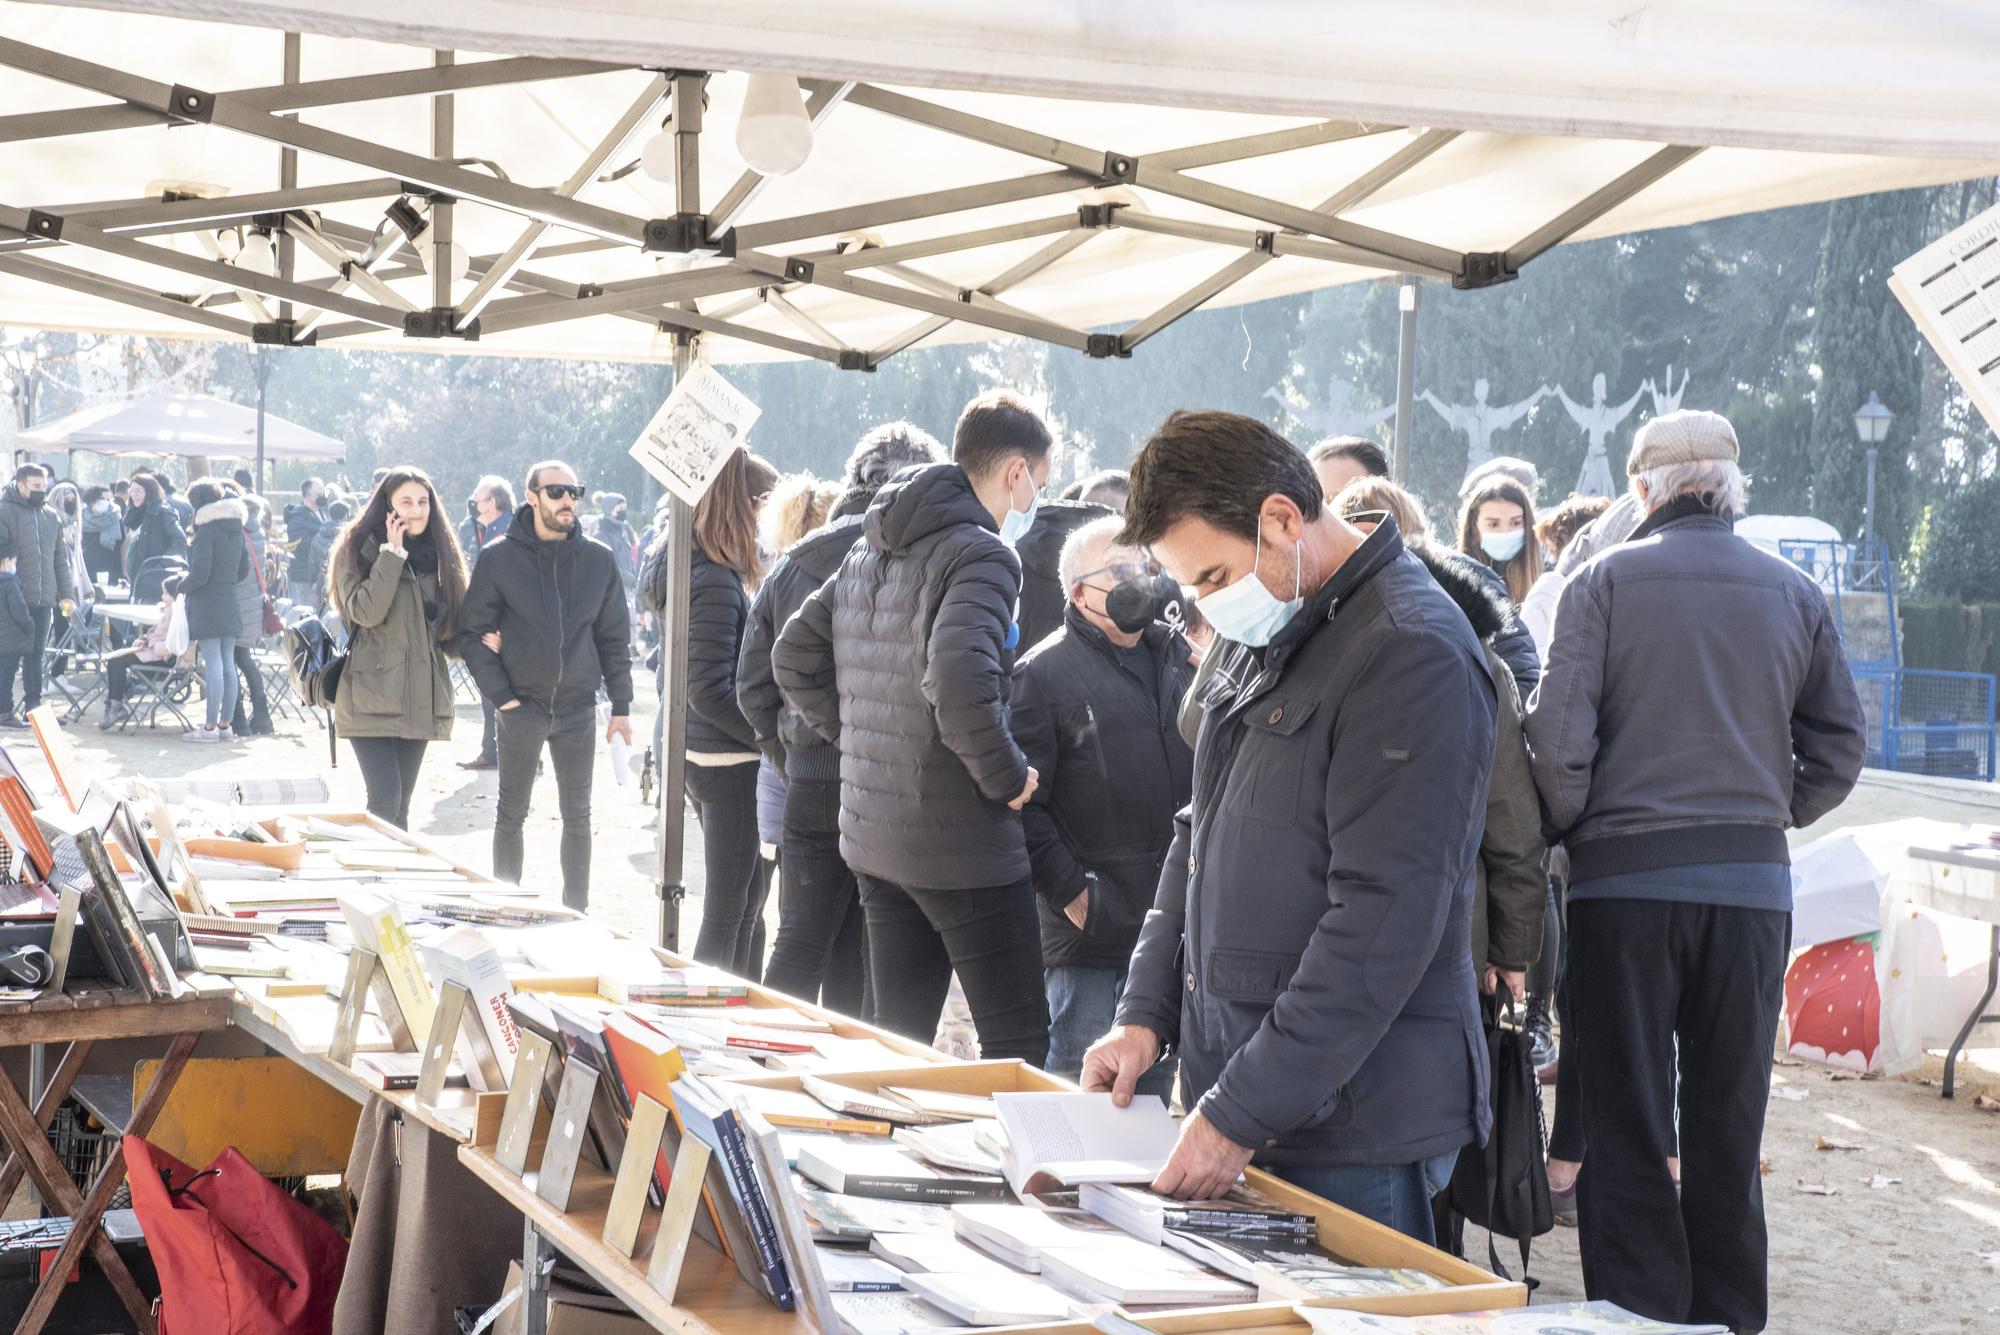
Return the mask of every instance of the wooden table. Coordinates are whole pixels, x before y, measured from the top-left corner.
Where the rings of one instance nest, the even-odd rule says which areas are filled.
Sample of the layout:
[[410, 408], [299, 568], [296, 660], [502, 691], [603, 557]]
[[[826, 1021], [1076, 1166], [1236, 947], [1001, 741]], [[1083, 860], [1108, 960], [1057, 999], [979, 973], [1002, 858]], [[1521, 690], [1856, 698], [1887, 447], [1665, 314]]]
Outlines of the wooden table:
[[0, 1208], [11, 1201], [25, 1177], [32, 1180], [44, 1202], [70, 1217], [72, 1226], [15, 1329], [16, 1335], [39, 1335], [61, 1296], [68, 1277], [88, 1248], [139, 1330], [149, 1335], [155, 1330], [150, 1304], [101, 1228], [103, 1217], [125, 1174], [122, 1143], [115, 1140], [86, 1191], [78, 1191], [45, 1135], [54, 1113], [74, 1085], [93, 1045], [100, 1040], [140, 1037], [171, 1037], [156, 1078], [133, 1106], [124, 1132], [144, 1136], [161, 1110], [202, 1034], [227, 1027], [231, 993], [227, 988], [206, 985], [179, 1000], [139, 1001], [129, 993], [80, 988], [0, 1013], [0, 1046], [67, 1043], [33, 1109], [9, 1079], [0, 1077], [0, 1135], [11, 1151], [0, 1171]]

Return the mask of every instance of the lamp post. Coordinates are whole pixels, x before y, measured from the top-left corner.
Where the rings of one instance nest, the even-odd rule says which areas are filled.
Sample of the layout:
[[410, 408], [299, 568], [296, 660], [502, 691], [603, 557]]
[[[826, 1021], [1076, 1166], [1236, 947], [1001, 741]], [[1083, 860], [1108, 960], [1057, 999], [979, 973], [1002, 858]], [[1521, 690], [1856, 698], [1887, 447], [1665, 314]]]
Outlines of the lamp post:
[[1894, 414], [1881, 402], [1877, 393], [1871, 390], [1866, 403], [1853, 415], [1858, 438], [1866, 447], [1867, 465], [1863, 541], [1872, 545], [1874, 535], [1876, 472], [1879, 445], [1885, 440]]

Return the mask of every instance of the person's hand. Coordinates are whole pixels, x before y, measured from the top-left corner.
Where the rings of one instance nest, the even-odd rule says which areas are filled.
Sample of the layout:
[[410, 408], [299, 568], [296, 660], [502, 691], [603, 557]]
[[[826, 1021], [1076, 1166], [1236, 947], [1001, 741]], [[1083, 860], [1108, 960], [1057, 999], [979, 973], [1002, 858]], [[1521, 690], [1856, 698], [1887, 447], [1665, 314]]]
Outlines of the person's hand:
[[520, 708], [520, 701], [517, 699], [506, 702], [498, 707], [501, 712], [514, 710]]
[[487, 649], [497, 655], [501, 652], [502, 640], [500, 632], [492, 631], [481, 635], [481, 642]]
[[73, 614], [76, 606], [75, 601], [69, 598], [60, 599], [59, 606], [59, 610], [61, 614], [67, 617]]
[[1018, 796], [1007, 804], [1012, 809], [1017, 811], [1021, 810], [1034, 794], [1038, 786], [1039, 780], [1038, 770], [1031, 766], [1027, 770], [1027, 778], [1024, 788]]
[[1086, 888], [1078, 893], [1063, 909], [1064, 916], [1078, 929], [1082, 930], [1085, 926], [1088, 910], [1089, 891], [1087, 882]]
[[609, 721], [605, 736], [607, 744], [615, 737], [622, 737], [628, 747], [633, 744], [633, 733], [629, 716], [613, 715]]
[[1144, 1025], [1116, 1025], [1087, 1049], [1083, 1059], [1079, 1083], [1086, 1092], [1110, 1092], [1117, 1107], [1128, 1107], [1138, 1079], [1157, 1062], [1161, 1045], [1159, 1035]]
[[1253, 1150], [1230, 1140], [1208, 1123], [1197, 1110], [1184, 1119], [1176, 1147], [1165, 1166], [1151, 1184], [1154, 1192], [1182, 1199], [1212, 1199], [1224, 1196], [1236, 1182], [1252, 1158]]
[[1497, 982], [1503, 980], [1507, 982], [1512, 997], [1519, 1001], [1525, 994], [1525, 971], [1500, 969], [1489, 964], [1483, 970], [1481, 982], [1482, 990], [1489, 995], [1495, 992]]
[[404, 543], [406, 528], [404, 521], [393, 512], [387, 516], [385, 548], [401, 556], [407, 555]]

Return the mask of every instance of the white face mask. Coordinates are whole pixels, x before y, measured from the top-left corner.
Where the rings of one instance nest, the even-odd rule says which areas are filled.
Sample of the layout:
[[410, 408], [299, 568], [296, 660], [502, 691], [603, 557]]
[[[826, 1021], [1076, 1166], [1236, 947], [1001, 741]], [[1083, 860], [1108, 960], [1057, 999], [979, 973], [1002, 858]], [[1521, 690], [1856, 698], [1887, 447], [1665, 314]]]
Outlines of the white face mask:
[[1031, 497], [1028, 509], [1024, 512], [1013, 508], [1013, 492], [1011, 486], [1009, 499], [1010, 509], [1000, 524], [999, 535], [1002, 541], [1012, 549], [1031, 529], [1039, 509], [1040, 493], [1033, 489], [1032, 477], [1030, 473]]
[[1197, 599], [1198, 608], [1220, 636], [1253, 647], [1265, 647], [1302, 607], [1302, 542], [1295, 543], [1295, 594], [1289, 601], [1281, 601], [1269, 591], [1258, 576], [1258, 566], [1261, 561], [1261, 518], [1252, 570], [1232, 583]]

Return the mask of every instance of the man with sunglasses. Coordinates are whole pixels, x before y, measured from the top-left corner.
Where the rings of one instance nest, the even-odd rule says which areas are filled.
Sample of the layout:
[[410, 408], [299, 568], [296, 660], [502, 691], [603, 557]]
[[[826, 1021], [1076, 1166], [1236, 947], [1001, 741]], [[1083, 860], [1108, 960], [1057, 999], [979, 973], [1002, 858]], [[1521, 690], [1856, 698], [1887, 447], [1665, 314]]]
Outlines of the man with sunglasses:
[[[1190, 646], [1166, 619], [1180, 620], [1181, 589], [1141, 552], [1115, 543], [1123, 521], [1114, 515], [1077, 528], [1062, 548], [1059, 571], [1067, 601], [1061, 626], [1025, 656], [1015, 672], [1012, 714], [1014, 737], [1042, 780], [1022, 812], [1037, 900], [1051, 1025], [1047, 1071], [1075, 1080], [1088, 1045], [1110, 1028], [1142, 921], [1151, 905], [1173, 834], [1173, 817], [1191, 798], [1193, 752], [1177, 726], [1177, 710], [1195, 675]], [[1173, 1062], [1160, 1062], [1136, 1082], [1140, 1093], [1171, 1094]]]
[[472, 573], [461, 616], [460, 648], [485, 697], [496, 707], [499, 790], [494, 836], [494, 874], [498, 880], [522, 883], [523, 831], [538, 765], [545, 745], [555, 772], [562, 825], [560, 856], [564, 904], [579, 911], [587, 906], [591, 843], [590, 821], [597, 691], [601, 685], [610, 698], [611, 718], [604, 740], [620, 735], [631, 744], [630, 618], [616, 561], [610, 550], [584, 536], [576, 518], [584, 490], [571, 466], [553, 459], [533, 466], [526, 476], [527, 501], [516, 511], [504, 537], [483, 550]]

